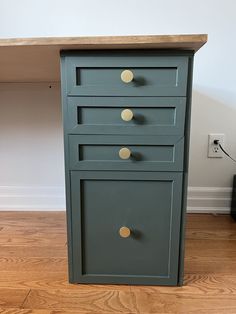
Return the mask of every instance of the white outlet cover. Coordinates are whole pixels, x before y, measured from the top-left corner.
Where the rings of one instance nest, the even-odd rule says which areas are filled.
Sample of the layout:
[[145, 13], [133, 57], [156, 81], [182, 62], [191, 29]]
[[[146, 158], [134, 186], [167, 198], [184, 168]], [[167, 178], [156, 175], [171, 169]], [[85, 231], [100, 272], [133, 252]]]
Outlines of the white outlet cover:
[[223, 134], [209, 134], [208, 137], [208, 157], [211, 158], [223, 158], [223, 153], [219, 146], [219, 145], [214, 144], [214, 140], [219, 140], [220, 143], [223, 148], [224, 148], [225, 135]]

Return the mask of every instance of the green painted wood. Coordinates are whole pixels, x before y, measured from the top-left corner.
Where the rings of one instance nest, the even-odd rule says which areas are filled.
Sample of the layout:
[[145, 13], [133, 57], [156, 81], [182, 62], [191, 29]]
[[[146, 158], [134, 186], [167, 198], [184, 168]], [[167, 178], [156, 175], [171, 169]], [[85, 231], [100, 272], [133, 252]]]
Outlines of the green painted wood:
[[[67, 120], [67, 129], [69, 134], [124, 134], [161, 135], [184, 135], [186, 97], [128, 97], [130, 98], [122, 97], [69, 97], [67, 103], [67, 111], [68, 115]], [[127, 122], [121, 119], [121, 111], [128, 108], [132, 110], [134, 116], [132, 120]]]
[[[113, 283], [177, 285], [183, 285], [185, 212], [186, 212], [189, 140], [193, 53], [172, 51], [124, 51], [94, 52], [87, 51], [83, 52], [62, 52], [62, 95], [65, 157], [69, 274], [69, 282], [94, 283]], [[139, 263], [133, 268], [123, 268], [118, 258], [116, 263], [106, 264], [110, 257], [105, 256], [106, 248], [100, 257], [97, 247], [99, 240], [102, 244], [104, 234], [99, 230], [103, 223], [107, 233], [111, 228], [110, 222], [114, 222], [121, 216], [129, 213], [137, 224], [144, 220], [147, 233], [149, 224], [155, 223], [156, 229], [149, 234], [156, 236], [158, 228], [162, 235], [162, 242], [154, 237], [135, 239], [135, 243], [130, 241], [131, 246], [124, 249], [129, 253], [140, 245], [140, 252], [144, 252], [144, 271]], [[120, 161], [116, 159], [118, 145], [130, 145], [133, 151], [141, 149], [142, 160]], [[117, 75], [122, 68], [133, 67], [140, 78], [131, 86], [117, 84]], [[131, 108], [138, 115], [147, 117], [142, 121], [137, 119], [128, 124], [116, 118], [123, 108]], [[98, 241], [93, 242], [92, 231], [94, 225]], [[139, 261], [137, 250], [135, 254], [128, 258]], [[153, 256], [145, 259], [152, 251], [154, 245], [156, 250]], [[170, 230], [170, 241], [166, 243], [166, 233]], [[168, 259], [165, 250], [171, 242]], [[160, 261], [157, 251], [163, 249]], [[97, 81], [99, 69], [102, 79]], [[114, 205], [110, 213], [108, 209], [110, 204]], [[173, 76], [177, 79], [173, 87]], [[121, 193], [125, 195], [124, 199], [120, 199]], [[109, 199], [100, 197], [102, 193]], [[108, 211], [108, 219], [103, 218]], [[157, 77], [161, 84], [157, 86]], [[75, 85], [83, 81], [82, 86]], [[95, 262], [99, 255], [99, 263]], [[117, 246], [122, 252], [122, 246]], [[140, 209], [145, 206], [145, 211]], [[126, 203], [129, 208], [125, 208]]]
[[[187, 79], [188, 59], [185, 55], [164, 55], [158, 56], [158, 53], [153, 52], [149, 53], [148, 52], [127, 54], [124, 52], [113, 54], [98, 52], [87, 54], [79, 51], [77, 55], [66, 55], [67, 81], [67, 95], [72, 96], [87, 96], [91, 95], [102, 96], [176, 96], [186, 96]], [[121, 79], [121, 72], [127, 69], [131, 70], [134, 75], [134, 80], [130, 83], [124, 83]]]
[[[66, 209], [67, 231], [67, 239], [68, 261], [68, 272], [69, 282], [73, 283], [74, 277], [73, 253], [72, 242], [73, 237], [72, 234], [72, 221], [71, 198], [71, 188], [70, 183], [69, 160], [69, 139], [66, 132], [64, 132], [64, 153], [65, 175], [65, 183]], [[61, 58], [61, 82], [62, 104], [62, 114], [63, 124], [64, 130], [66, 130], [67, 104], [66, 89], [65, 91], [66, 85], [66, 77], [65, 72], [66, 74], [65, 58]]]
[[[128, 136], [122, 135], [118, 136], [106, 135], [69, 135], [70, 167], [71, 170], [117, 170], [140, 171], [183, 171], [184, 138], [173, 136]], [[127, 147], [131, 152], [131, 157], [125, 161], [119, 157], [119, 150], [124, 147]]]
[[188, 179], [189, 157], [190, 134], [191, 120], [191, 107], [192, 89], [193, 69], [194, 55], [190, 53], [189, 60], [188, 76], [187, 97], [187, 101], [185, 121], [185, 133], [184, 156], [184, 168], [183, 177], [182, 200], [182, 208], [180, 228], [180, 248], [179, 263], [178, 286], [182, 286], [184, 282], [184, 266], [185, 244], [185, 228], [186, 222], [187, 200]]
[[[155, 284], [176, 285], [178, 277], [179, 241], [179, 229], [181, 210], [182, 173], [134, 172], [101, 172], [71, 171], [73, 238], [73, 248], [74, 282], [89, 283], [118, 283], [141, 284]], [[131, 228], [131, 237], [125, 239], [120, 237], [118, 229], [123, 226]]]

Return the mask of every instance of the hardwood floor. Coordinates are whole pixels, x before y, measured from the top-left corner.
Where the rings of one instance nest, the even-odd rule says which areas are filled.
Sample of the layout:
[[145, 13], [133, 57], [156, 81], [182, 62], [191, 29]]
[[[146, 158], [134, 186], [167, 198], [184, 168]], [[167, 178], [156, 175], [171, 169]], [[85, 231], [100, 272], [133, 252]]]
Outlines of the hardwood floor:
[[72, 285], [67, 283], [67, 263], [65, 214], [61, 212], [0, 212], [0, 313], [7, 314], [96, 314], [133, 313], [151, 314], [158, 313], [235, 314], [236, 310], [236, 223], [227, 214], [218, 216], [189, 214], [186, 233], [185, 283], [183, 287], [137, 286], [102, 285]]

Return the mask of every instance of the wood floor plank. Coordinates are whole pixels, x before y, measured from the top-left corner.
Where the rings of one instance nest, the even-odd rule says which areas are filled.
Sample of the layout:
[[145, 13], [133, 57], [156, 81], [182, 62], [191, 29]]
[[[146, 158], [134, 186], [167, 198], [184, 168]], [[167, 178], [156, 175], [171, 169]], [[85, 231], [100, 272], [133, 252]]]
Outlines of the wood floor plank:
[[34, 271], [43, 272], [47, 271], [56, 272], [67, 271], [67, 259], [66, 257], [60, 258], [48, 257], [50, 258], [26, 257], [0, 257], [0, 270], [3, 271]]
[[186, 239], [197, 240], [236, 240], [236, 234], [234, 229], [229, 230], [229, 229], [220, 230], [220, 233], [219, 230], [201, 230], [194, 228], [196, 229], [191, 228], [191, 229], [186, 230]]
[[[66, 225], [64, 221], [50, 220], [46, 220], [45, 218], [45, 221], [41, 220], [35, 220], [31, 221], [30, 219], [25, 220], [24, 222], [20, 220], [6, 220], [5, 223], [8, 227], [16, 227], [16, 228], [20, 226], [23, 228], [27, 228], [28, 227], [31, 229], [35, 227], [54, 228], [56, 229], [61, 228], [65, 229], [66, 227]], [[1, 214], [0, 216], [0, 221], [1, 219]], [[1, 225], [1, 227], [5, 227], [3, 226]]]
[[76, 289], [76, 286], [68, 283], [67, 271], [60, 272], [46, 271], [41, 272], [37, 271], [30, 271], [27, 269], [26, 271], [20, 270], [22, 271], [0, 271], [0, 287], [3, 288], [31, 289], [33, 288], [38, 289], [48, 289], [52, 288], [57, 289]]
[[16, 289], [2, 288], [1, 286], [0, 291], [0, 308], [10, 308], [8, 307], [16, 308], [21, 306], [26, 298], [30, 290], [28, 289]]
[[136, 305], [138, 312], [143, 314], [166, 313], [176, 313], [180, 314], [199, 313], [200, 310], [203, 313], [208, 314], [210, 311], [217, 310], [221, 313], [227, 314], [231, 311], [236, 310], [236, 300], [235, 295], [225, 295], [224, 298], [218, 298], [215, 296], [204, 295], [200, 295], [178, 294], [179, 295], [173, 294], [151, 293], [141, 291], [143, 292], [134, 292], [134, 301], [133, 301]]
[[200, 260], [196, 261], [190, 261], [185, 263], [185, 272], [186, 274], [196, 272], [194, 273], [209, 274], [233, 274], [236, 268], [236, 261], [233, 261], [229, 263], [225, 263], [224, 260], [220, 261], [213, 261], [215, 260], [207, 261], [203, 261]]
[[152, 286], [131, 286], [131, 292], [139, 292], [168, 294], [183, 295], [204, 295], [215, 296], [218, 298], [223, 298], [228, 295], [235, 295], [236, 299], [236, 275], [234, 276], [227, 275], [225, 276], [218, 275], [200, 274], [192, 273], [194, 274], [186, 274], [184, 278], [184, 286], [180, 287], [176, 287]]
[[[52, 311], [50, 310], [41, 310], [33, 309], [35, 310], [29, 309], [12, 308], [0, 308], [0, 314], [52, 314]], [[64, 313], [67, 314], [69, 313]]]
[[200, 249], [197, 247], [186, 248], [185, 255], [185, 261], [188, 257], [193, 258], [202, 258], [203, 261], [206, 258], [210, 258], [213, 260], [228, 258], [232, 260], [230, 261], [234, 261], [236, 257], [235, 250], [233, 246], [232, 245], [227, 248], [221, 249], [212, 249], [203, 247]]
[[0, 246], [12, 246], [10, 245], [16, 246], [20, 245], [21, 246], [32, 246], [30, 245], [37, 246], [64, 246], [67, 240], [65, 233], [64, 235], [54, 234], [46, 234], [40, 233], [32, 235], [33, 234], [19, 235], [17, 232], [12, 239], [12, 235], [8, 234], [1, 235], [0, 240]]
[[45, 236], [46, 235], [62, 235], [66, 236], [66, 227], [50, 228], [42, 226], [32, 226], [34, 227], [29, 226], [25, 226], [19, 225], [12, 227], [13, 226], [3, 225], [5, 226], [1, 228], [3, 229], [4, 227], [4, 235], [11, 235], [12, 237], [12, 234], [22, 236], [20, 235], [27, 236], [36, 235], [40, 234]]
[[[0, 314], [78, 314], [88, 314], [88, 313], [92, 314], [96, 314], [95, 312], [79, 311], [79, 312], [76, 310], [69, 310], [65, 309], [59, 310], [42, 310], [22, 309], [13, 308], [7, 309], [1, 309], [0, 307]], [[114, 314], [119, 314], [122, 312], [111, 312]], [[129, 313], [132, 314], [134, 313]]]
[[[82, 312], [84, 311], [70, 310], [65, 309], [59, 310], [55, 310], [29, 309], [10, 308], [0, 308], [0, 314], [77, 314], [77, 313], [81, 314], [85, 314], [89, 313], [86, 311]], [[119, 314], [122, 312], [113, 312], [113, 314]], [[94, 312], [90, 312], [90, 314], [97, 314]]]
[[200, 249], [208, 250], [212, 250], [212, 249], [224, 251], [224, 250], [228, 250], [235, 251], [236, 253], [236, 242], [235, 240], [231, 240], [213, 239], [191, 239], [191, 241], [186, 241], [186, 251], [188, 250], [197, 249], [200, 251], [202, 250]]
[[226, 310], [222, 309], [209, 309], [209, 308], [206, 310], [202, 310], [200, 309], [187, 312], [183, 311], [179, 313], [176, 314], [235, 314], [236, 312], [236, 308], [234, 306], [231, 308], [227, 308]]
[[[212, 261], [215, 262], [228, 263], [232, 263], [236, 262], [236, 257], [234, 252], [229, 252], [229, 254], [223, 254], [223, 252], [216, 251], [212, 250], [212, 255], [197, 255], [197, 251], [195, 255], [194, 256], [192, 251], [191, 254], [192, 255], [186, 255], [185, 259], [185, 263], [187, 264], [190, 262], [199, 262], [197, 261], [203, 262], [207, 262], [211, 263]], [[231, 253], [233, 254], [230, 254]]]
[[70, 291], [66, 290], [37, 290], [33, 289], [28, 296], [24, 304], [24, 308], [35, 308], [59, 310], [66, 309], [70, 309], [76, 311], [75, 313], [100, 313], [104, 314], [121, 313], [136, 313], [135, 304], [131, 301], [133, 301], [132, 294], [129, 292], [114, 290], [108, 290], [98, 289], [94, 291], [82, 290], [74, 290]]
[[[97, 314], [94, 312], [83, 311], [71, 310], [66, 309], [58, 310], [60, 309], [55, 310], [51, 310], [33, 309], [27, 309], [9, 308], [5, 308], [7, 309], [0, 308], [0, 314], [78, 314]], [[122, 312], [111, 312], [114, 314], [119, 314]], [[130, 314], [132, 314], [131, 312]]]
[[67, 257], [67, 250], [66, 246], [44, 246], [2, 246], [0, 250], [0, 257], [29, 257]]

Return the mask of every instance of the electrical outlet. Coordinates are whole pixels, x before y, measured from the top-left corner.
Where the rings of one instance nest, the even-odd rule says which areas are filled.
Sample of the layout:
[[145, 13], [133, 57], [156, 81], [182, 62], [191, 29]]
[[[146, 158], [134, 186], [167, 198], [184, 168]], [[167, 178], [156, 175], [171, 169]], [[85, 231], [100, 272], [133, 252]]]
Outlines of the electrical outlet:
[[221, 158], [223, 157], [223, 153], [221, 149], [220, 148], [219, 144], [215, 144], [214, 141], [217, 140], [218, 140], [222, 147], [224, 148], [224, 144], [225, 136], [224, 134], [209, 134], [208, 137], [208, 157], [211, 158]]

